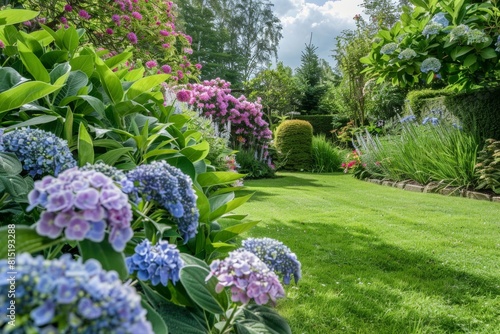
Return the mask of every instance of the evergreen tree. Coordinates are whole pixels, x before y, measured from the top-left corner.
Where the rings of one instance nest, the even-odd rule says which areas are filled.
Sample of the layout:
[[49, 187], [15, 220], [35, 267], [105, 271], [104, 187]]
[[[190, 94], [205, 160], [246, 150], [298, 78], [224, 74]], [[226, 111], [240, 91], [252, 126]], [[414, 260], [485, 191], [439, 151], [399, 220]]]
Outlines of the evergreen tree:
[[311, 38], [308, 44], [305, 45], [305, 49], [301, 55], [301, 65], [297, 71], [297, 76], [299, 79], [301, 86], [302, 92], [300, 100], [300, 112], [307, 114], [320, 114], [319, 107], [321, 99], [326, 90], [326, 87], [323, 83], [323, 73], [322, 66], [323, 64], [316, 53], [317, 47], [312, 44], [312, 33]]

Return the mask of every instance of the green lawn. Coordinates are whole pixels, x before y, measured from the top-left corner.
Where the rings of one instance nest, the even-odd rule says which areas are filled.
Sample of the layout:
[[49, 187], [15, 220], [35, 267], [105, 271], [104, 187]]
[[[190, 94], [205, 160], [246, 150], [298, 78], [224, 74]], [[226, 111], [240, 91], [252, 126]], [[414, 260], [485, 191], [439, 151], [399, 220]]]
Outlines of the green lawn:
[[332, 174], [280, 173], [276, 179], [245, 181], [245, 185], [256, 194], [249, 202], [238, 209], [236, 213], [248, 213], [249, 218], [262, 221], [244, 237], [270, 237], [282, 241], [294, 251], [302, 263], [303, 278], [297, 286], [287, 286], [287, 297], [278, 304], [278, 311], [288, 319], [294, 333], [500, 333], [500, 203], [496, 203], [432, 194], [415, 193], [356, 180], [350, 175]]

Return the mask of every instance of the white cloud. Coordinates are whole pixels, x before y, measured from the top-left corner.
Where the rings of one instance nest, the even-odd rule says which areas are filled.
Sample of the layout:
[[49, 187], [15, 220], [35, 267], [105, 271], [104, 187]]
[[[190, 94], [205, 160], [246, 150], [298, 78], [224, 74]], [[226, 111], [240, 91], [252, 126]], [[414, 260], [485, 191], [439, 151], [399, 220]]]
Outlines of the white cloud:
[[360, 4], [362, 0], [340, 0], [336, 1], [314, 0], [273, 0], [275, 14], [280, 18], [283, 28], [282, 32], [283, 37], [280, 42], [278, 54], [279, 61], [283, 61], [285, 65], [295, 69], [300, 66], [300, 56], [305, 47], [309, 42], [312, 32], [312, 44], [316, 46], [318, 56], [333, 64], [332, 51], [335, 45], [335, 38], [342, 30], [355, 28], [353, 17], [361, 12]]

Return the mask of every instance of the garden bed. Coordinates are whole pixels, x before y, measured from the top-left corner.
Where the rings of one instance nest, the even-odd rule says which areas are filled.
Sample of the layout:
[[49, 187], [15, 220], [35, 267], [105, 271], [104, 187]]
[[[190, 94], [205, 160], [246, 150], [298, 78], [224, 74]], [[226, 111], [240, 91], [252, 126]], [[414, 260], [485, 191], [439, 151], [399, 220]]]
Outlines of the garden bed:
[[436, 193], [448, 196], [455, 196], [488, 201], [496, 202], [500, 203], [500, 194], [497, 194], [492, 191], [484, 190], [466, 189], [468, 188], [447, 186], [436, 182], [432, 182], [424, 185], [414, 181], [400, 181], [398, 182], [389, 180], [371, 179], [365, 179], [369, 182], [386, 186], [393, 187], [413, 192]]

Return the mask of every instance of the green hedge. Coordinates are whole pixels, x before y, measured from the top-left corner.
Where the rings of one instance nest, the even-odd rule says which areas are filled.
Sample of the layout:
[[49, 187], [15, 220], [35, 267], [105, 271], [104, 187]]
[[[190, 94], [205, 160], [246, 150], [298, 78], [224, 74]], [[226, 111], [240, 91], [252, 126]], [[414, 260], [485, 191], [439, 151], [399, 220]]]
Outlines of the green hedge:
[[312, 146], [313, 128], [309, 122], [302, 120], [286, 120], [280, 124], [276, 130], [275, 139], [275, 144], [282, 162], [283, 169], [300, 171], [301, 170], [310, 170], [312, 161]]
[[299, 115], [294, 117], [294, 119], [307, 121], [312, 125], [313, 129], [313, 135], [319, 135], [323, 134], [330, 139], [333, 137], [332, 132], [333, 128], [332, 124], [334, 119], [334, 115]]
[[451, 113], [460, 119], [465, 128], [476, 131], [479, 136], [484, 139], [489, 138], [500, 139], [500, 88], [494, 89], [485, 89], [469, 93], [463, 93], [451, 96], [445, 98], [444, 104]]
[[438, 109], [444, 112], [444, 117], [458, 118], [466, 130], [476, 132], [482, 139], [491, 138], [500, 139], [500, 88], [495, 89], [486, 89], [465, 93], [453, 93], [448, 90], [425, 90], [413, 91], [408, 94], [405, 109], [405, 114], [414, 114], [419, 121], [434, 110]]

